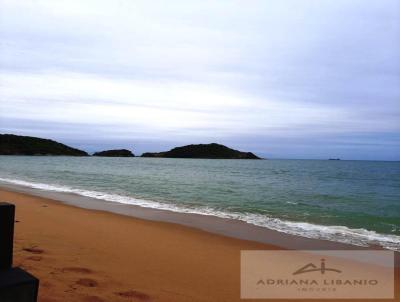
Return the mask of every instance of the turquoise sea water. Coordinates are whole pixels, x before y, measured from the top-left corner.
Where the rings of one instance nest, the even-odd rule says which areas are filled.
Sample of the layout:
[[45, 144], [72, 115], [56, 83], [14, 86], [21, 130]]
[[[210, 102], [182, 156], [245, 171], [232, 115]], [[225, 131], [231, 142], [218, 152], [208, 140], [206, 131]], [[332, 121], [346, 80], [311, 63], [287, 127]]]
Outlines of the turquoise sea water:
[[75, 193], [81, 195], [109, 201], [187, 213], [197, 213], [235, 219], [287, 233], [360, 245], [370, 245], [375, 244], [395, 250], [400, 250], [400, 162], [349, 161], [295, 160], [225, 160], [130, 158], [0, 156], [0, 182], [17, 184], [44, 190]]

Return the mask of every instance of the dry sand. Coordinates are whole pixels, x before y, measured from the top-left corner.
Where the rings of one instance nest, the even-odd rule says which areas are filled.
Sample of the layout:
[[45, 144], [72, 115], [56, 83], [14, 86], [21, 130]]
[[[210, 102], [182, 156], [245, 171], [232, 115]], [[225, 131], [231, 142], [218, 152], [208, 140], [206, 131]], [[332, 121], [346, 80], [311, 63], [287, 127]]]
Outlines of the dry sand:
[[[79, 302], [126, 301], [245, 301], [240, 299], [240, 250], [279, 249], [279, 247], [217, 235], [175, 224], [143, 220], [101, 211], [81, 209], [48, 199], [2, 190], [0, 192], [0, 200], [14, 203], [16, 207], [14, 266], [20, 266], [40, 278], [39, 302], [64, 301]], [[395, 290], [399, 298], [399, 286]], [[397, 270], [397, 284], [400, 278]]]

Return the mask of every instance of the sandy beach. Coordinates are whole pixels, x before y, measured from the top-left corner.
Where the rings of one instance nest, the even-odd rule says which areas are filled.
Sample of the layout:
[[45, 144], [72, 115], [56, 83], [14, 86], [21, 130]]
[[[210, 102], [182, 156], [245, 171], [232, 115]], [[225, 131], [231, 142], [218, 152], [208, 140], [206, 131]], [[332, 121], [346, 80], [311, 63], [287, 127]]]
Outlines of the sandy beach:
[[[66, 301], [83, 301], [90, 302], [113, 301], [240, 301], [240, 250], [254, 250], [283, 249], [278, 246], [237, 239], [211, 233], [172, 223], [144, 220], [97, 210], [88, 210], [68, 205], [49, 199], [0, 189], [0, 200], [16, 204], [15, 244], [14, 249], [14, 266], [20, 266], [40, 278], [39, 302]], [[399, 271], [396, 270], [396, 296], [399, 297]]]
[[0, 302], [147, 302], [237, 302], [400, 301], [400, 0], [323, 0], [213, 1], [71, 0], [67, 1], [0, 0]]

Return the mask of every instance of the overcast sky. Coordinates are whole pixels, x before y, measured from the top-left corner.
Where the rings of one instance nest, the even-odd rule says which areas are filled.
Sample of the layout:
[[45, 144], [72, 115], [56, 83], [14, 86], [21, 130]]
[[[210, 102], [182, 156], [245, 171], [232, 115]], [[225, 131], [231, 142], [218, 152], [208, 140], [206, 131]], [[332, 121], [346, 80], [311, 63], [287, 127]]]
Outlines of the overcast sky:
[[51, 138], [91, 152], [107, 148], [128, 148], [139, 154], [145, 151], [158, 151], [182, 144], [216, 142], [271, 158], [327, 158], [400, 160], [400, 0], [337, 0], [185, 1], [78, 0], [58, 1], [0, 0], [0, 132], [20, 134]]

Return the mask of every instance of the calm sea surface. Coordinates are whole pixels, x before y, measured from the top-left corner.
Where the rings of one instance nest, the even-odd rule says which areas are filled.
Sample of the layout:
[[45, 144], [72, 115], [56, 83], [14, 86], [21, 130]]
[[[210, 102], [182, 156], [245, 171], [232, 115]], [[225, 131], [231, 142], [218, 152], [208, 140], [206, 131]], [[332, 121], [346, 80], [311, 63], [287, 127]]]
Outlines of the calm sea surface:
[[395, 250], [400, 250], [400, 162], [347, 161], [291, 160], [213, 160], [191, 159], [124, 158], [0, 156], [0, 183], [11, 183], [49, 191], [68, 192], [109, 201], [187, 213], [197, 213], [235, 219], [287, 233], [361, 245], [375, 244]]

